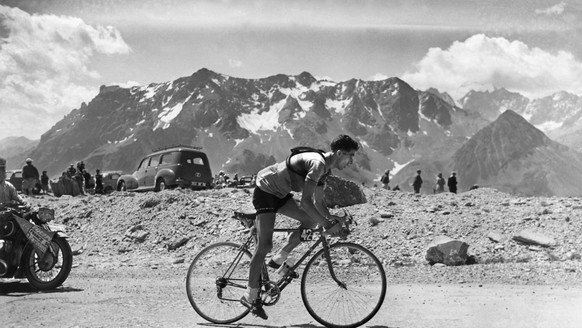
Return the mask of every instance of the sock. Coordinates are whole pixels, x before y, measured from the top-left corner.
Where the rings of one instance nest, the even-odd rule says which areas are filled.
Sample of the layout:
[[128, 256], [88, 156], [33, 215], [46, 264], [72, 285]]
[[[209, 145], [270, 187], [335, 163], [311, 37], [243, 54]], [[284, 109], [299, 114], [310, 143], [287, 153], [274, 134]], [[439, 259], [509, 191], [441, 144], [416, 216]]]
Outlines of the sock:
[[272, 260], [276, 263], [280, 265], [288, 258], [289, 255], [290, 254], [282, 249], [279, 252], [272, 257]]
[[251, 303], [252, 303], [256, 301], [258, 297], [258, 288], [255, 288], [247, 287], [247, 300]]

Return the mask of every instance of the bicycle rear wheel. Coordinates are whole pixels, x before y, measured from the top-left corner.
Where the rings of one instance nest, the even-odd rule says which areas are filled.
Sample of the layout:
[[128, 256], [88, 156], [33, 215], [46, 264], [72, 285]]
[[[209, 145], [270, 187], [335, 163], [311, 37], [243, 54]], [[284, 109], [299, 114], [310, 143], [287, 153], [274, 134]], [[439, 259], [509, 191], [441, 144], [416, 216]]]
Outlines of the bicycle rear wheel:
[[323, 249], [316, 253], [308, 262], [303, 273], [301, 284], [301, 293], [303, 302], [307, 310], [314, 319], [327, 327], [340, 327], [344, 328], [361, 326], [372, 318], [378, 311], [383, 303], [386, 291], [386, 276], [382, 265], [375, 255], [361, 245], [350, 243], [337, 243], [330, 246], [329, 250], [335, 276], [342, 286], [332, 278]]
[[247, 250], [241, 251], [238, 244], [226, 242], [221, 242], [206, 247], [194, 258], [190, 266], [186, 280], [186, 288], [189, 301], [196, 312], [205, 319], [213, 323], [222, 324], [231, 323], [241, 319], [249, 313], [248, 309], [240, 304], [240, 299], [244, 294], [247, 286], [251, 253]]

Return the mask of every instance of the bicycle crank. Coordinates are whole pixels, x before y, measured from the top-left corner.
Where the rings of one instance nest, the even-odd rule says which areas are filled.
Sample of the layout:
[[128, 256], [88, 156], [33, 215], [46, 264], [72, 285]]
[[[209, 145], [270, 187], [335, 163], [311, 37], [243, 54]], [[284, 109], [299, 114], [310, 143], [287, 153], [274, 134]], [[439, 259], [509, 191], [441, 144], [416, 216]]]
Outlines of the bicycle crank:
[[261, 291], [261, 298], [263, 305], [267, 306], [271, 306], [277, 303], [280, 298], [281, 292], [280, 294], [280, 290], [278, 286], [275, 282], [271, 281], [266, 281], [262, 286]]

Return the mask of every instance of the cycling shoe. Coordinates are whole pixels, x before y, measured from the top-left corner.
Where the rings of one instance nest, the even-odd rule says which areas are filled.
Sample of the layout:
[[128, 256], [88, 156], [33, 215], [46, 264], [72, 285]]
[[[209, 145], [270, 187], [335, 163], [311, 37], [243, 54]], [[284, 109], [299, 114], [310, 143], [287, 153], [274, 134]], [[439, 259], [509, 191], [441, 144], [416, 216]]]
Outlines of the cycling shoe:
[[264, 310], [260, 301], [258, 300], [252, 303], [247, 300], [245, 296], [241, 297], [240, 302], [243, 306], [247, 307], [251, 312], [252, 314], [265, 320], [267, 320], [268, 316]]

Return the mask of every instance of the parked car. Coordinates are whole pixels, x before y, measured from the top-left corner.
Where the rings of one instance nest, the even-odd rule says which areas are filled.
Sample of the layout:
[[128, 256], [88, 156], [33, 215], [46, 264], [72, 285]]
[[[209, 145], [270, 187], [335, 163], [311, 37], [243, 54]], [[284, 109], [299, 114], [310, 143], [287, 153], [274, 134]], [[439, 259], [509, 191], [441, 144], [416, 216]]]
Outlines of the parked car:
[[[23, 179], [22, 174], [22, 170], [11, 170], [6, 172], [7, 180], [8, 181], [15, 187], [17, 191], [22, 192], [22, 185]], [[34, 189], [33, 190], [33, 194], [40, 194], [41, 190], [42, 190], [42, 186], [38, 180], [37, 181], [37, 182]]]
[[103, 191], [106, 195], [116, 190], [117, 187], [117, 183], [118, 179], [124, 174], [120, 171], [108, 171], [100, 173], [102, 174]]
[[238, 182], [238, 185], [236, 185], [236, 188], [251, 188], [255, 187], [255, 183], [253, 177], [251, 176], [244, 176], [240, 178]]
[[119, 191], [123, 190], [146, 191], [150, 190], [159, 191], [169, 188], [179, 187], [197, 189], [210, 189], [212, 185], [213, 179], [207, 155], [197, 147], [179, 145], [161, 148], [148, 155], [141, 160], [135, 172], [131, 175], [127, 174], [119, 176], [115, 189]]

